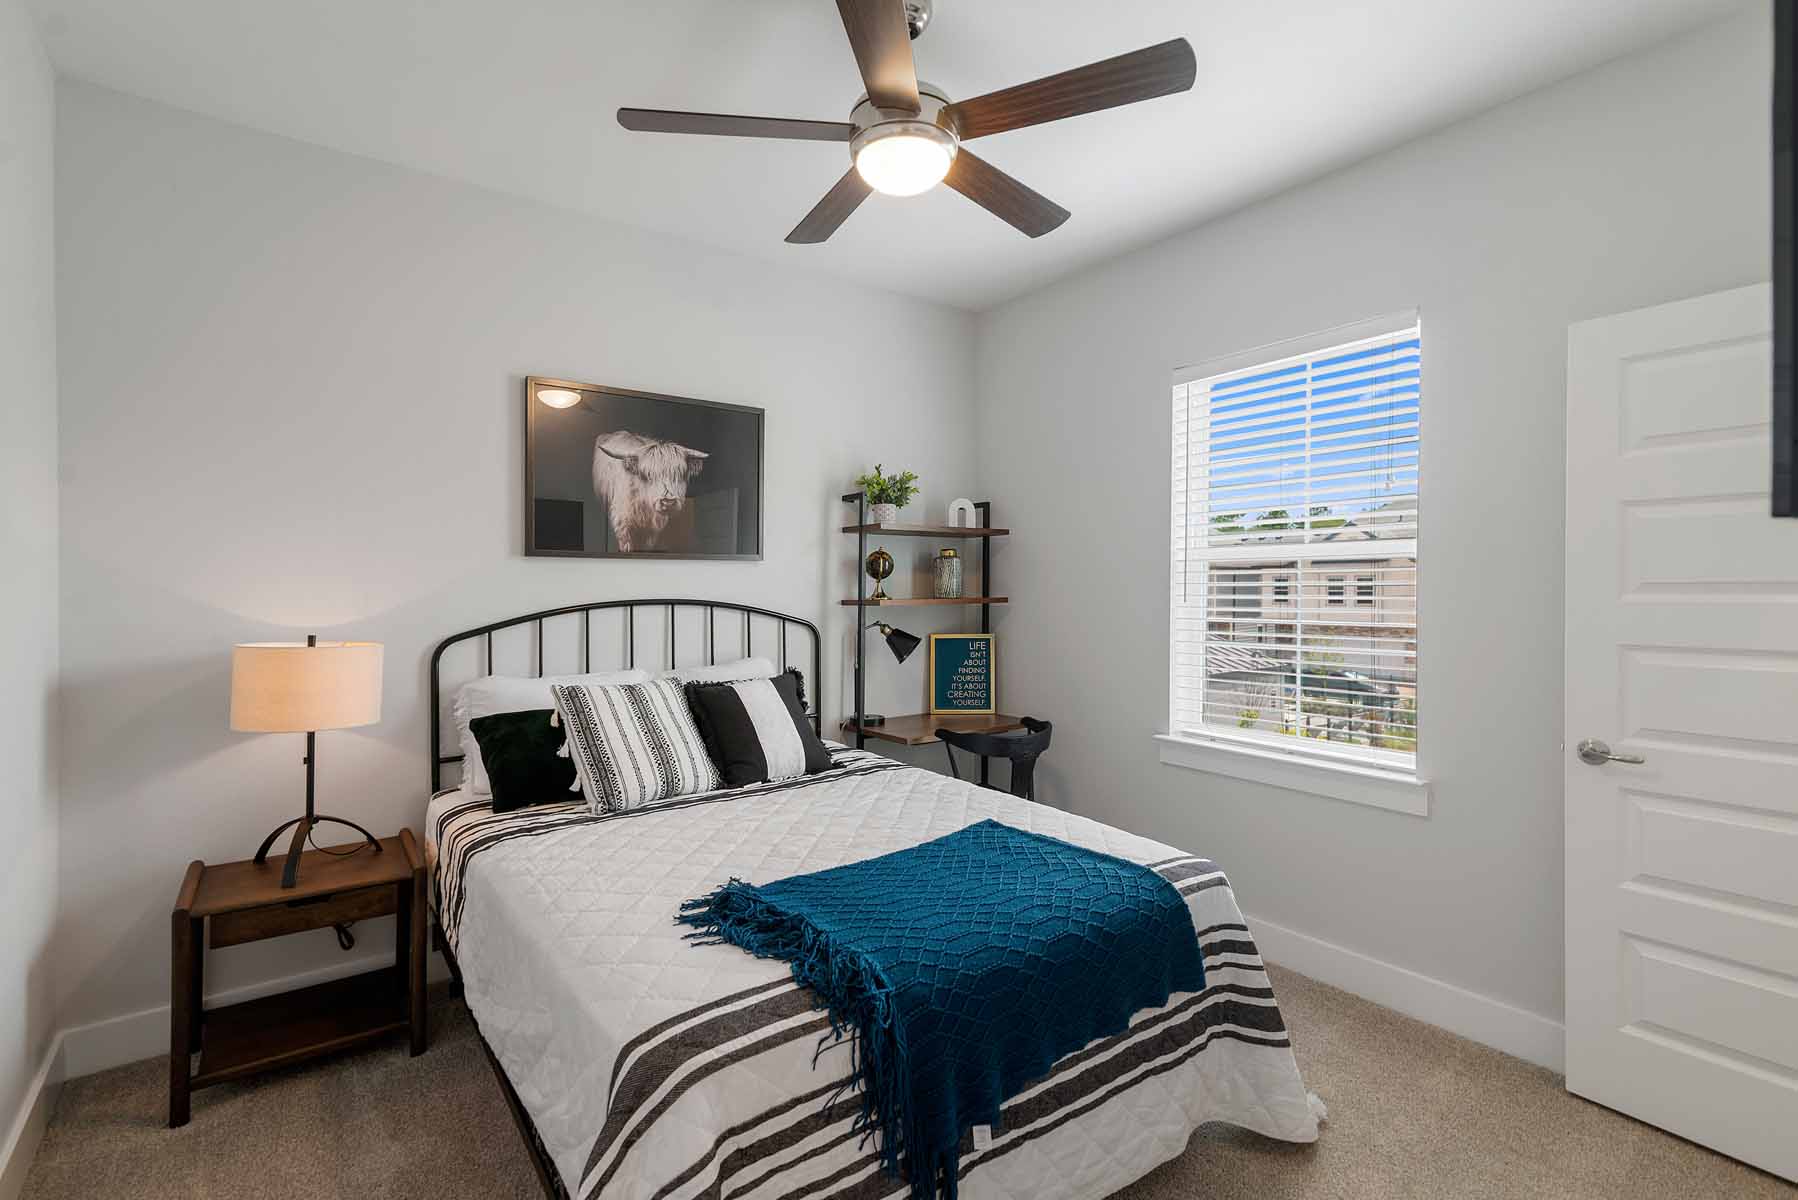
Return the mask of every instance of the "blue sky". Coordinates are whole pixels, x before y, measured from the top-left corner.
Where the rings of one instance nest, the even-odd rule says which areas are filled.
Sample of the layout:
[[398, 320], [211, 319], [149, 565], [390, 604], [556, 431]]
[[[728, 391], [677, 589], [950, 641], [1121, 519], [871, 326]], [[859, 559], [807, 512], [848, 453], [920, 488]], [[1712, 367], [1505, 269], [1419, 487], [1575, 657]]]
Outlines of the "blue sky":
[[[1353, 351], [1308, 363], [1300, 362], [1228, 381], [1211, 391], [1211, 509], [1214, 514], [1285, 509], [1298, 516], [1307, 505], [1329, 505], [1335, 517], [1384, 506], [1394, 497], [1415, 494], [1417, 478], [1417, 433], [1421, 397], [1420, 338], [1413, 336], [1406, 340]], [[1302, 436], [1307, 420], [1332, 423], [1327, 429], [1314, 429], [1308, 453], [1302, 442], [1270, 459], [1269, 448]], [[1370, 465], [1379, 472], [1371, 489], [1365, 473], [1353, 478], [1332, 478], [1344, 470], [1366, 471]], [[1371, 465], [1365, 462], [1372, 448], [1390, 440]]]

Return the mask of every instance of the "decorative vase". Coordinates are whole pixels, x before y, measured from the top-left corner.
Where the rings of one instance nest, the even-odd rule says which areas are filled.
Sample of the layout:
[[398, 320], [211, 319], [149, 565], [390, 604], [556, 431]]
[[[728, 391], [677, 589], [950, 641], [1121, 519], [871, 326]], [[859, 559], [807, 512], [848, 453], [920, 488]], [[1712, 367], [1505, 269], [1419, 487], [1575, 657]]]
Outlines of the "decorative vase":
[[934, 595], [940, 599], [960, 599], [963, 595], [963, 573], [962, 560], [955, 548], [942, 548], [934, 562]]
[[891, 504], [872, 504], [870, 508], [870, 516], [873, 523], [878, 524], [892, 524], [898, 521], [898, 506]]

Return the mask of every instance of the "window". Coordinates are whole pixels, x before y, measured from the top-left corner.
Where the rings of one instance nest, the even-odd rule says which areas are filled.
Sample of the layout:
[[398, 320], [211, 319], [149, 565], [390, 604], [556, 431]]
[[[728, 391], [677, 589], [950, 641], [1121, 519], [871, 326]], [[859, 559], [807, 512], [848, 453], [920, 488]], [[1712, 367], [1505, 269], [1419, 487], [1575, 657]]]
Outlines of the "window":
[[[1248, 739], [1263, 749], [1402, 772], [1414, 771], [1417, 740], [1417, 548], [1422, 342], [1414, 313], [1178, 373], [1172, 393], [1171, 663], [1169, 732], [1174, 738]], [[1266, 582], [1274, 603], [1245, 622], [1243, 595], [1262, 596]]]

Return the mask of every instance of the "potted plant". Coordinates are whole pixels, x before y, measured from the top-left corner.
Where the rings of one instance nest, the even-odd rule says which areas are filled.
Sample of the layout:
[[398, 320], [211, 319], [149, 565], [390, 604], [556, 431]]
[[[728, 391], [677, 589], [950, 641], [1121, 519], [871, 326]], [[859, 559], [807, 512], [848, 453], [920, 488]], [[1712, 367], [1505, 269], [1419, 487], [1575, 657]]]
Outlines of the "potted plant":
[[870, 508], [871, 520], [877, 524], [892, 524], [898, 520], [898, 510], [906, 505], [918, 494], [917, 475], [909, 470], [886, 476], [881, 464], [877, 464], [872, 472], [861, 475], [854, 482], [864, 493]]

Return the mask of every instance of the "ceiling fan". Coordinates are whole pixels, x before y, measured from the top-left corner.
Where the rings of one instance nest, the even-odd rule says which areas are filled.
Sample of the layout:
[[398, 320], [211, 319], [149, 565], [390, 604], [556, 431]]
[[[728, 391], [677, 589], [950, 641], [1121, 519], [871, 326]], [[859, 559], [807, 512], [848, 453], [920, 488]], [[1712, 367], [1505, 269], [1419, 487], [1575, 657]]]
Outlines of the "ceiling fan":
[[824, 141], [849, 143], [853, 166], [784, 240], [793, 244], [821, 243], [829, 238], [873, 190], [894, 196], [918, 195], [943, 182], [1034, 239], [1059, 227], [1070, 213], [968, 151], [962, 143], [981, 137], [1188, 90], [1194, 83], [1197, 65], [1190, 43], [1180, 38], [961, 102], [916, 76], [910, 41], [923, 32], [933, 13], [933, 0], [836, 0], [866, 91], [853, 106], [847, 123], [630, 108], [618, 109], [619, 124], [636, 131]]

